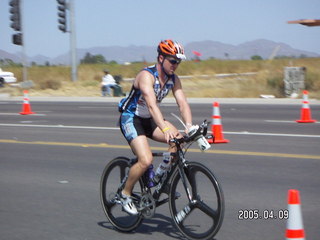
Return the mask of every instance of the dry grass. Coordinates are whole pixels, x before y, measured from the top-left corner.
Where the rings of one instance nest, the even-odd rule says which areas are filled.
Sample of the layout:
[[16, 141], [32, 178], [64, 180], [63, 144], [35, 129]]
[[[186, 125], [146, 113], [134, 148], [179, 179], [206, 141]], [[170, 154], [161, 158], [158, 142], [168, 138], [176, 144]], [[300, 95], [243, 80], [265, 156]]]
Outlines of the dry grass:
[[[283, 70], [285, 66], [303, 66], [307, 68], [306, 87], [310, 93], [310, 97], [319, 99], [320, 81], [320, 58], [308, 58], [306, 59], [277, 59], [272, 61], [264, 60], [260, 61], [244, 60], [210, 60], [198, 62], [189, 61], [182, 63], [177, 72], [181, 76], [189, 75], [195, 76], [190, 79], [182, 79], [183, 87], [188, 97], [258, 97], [262, 94], [271, 94], [280, 97], [284, 97], [283, 92]], [[108, 68], [113, 75], [120, 75], [124, 78], [133, 78], [145, 65], [142, 63], [135, 63], [128, 66], [116, 64], [104, 65], [95, 64], [93, 65], [79, 65], [78, 70], [78, 82], [71, 82], [70, 68], [63, 66], [33, 66], [28, 69], [28, 79], [33, 80], [35, 87], [30, 90], [30, 94], [37, 96], [100, 96], [100, 82], [103, 75], [102, 69]], [[243, 73], [245, 72], [257, 72], [257, 74], [252, 76], [243, 76], [224, 78], [215, 78], [214, 75], [221, 73]], [[18, 79], [22, 79], [22, 68], [14, 67], [4, 69], [13, 72]], [[124, 92], [130, 91], [131, 86], [131, 82], [123, 81], [121, 84]], [[10, 90], [11, 95], [22, 95], [22, 90]], [[198, 77], [201, 75], [209, 75], [212, 77]]]

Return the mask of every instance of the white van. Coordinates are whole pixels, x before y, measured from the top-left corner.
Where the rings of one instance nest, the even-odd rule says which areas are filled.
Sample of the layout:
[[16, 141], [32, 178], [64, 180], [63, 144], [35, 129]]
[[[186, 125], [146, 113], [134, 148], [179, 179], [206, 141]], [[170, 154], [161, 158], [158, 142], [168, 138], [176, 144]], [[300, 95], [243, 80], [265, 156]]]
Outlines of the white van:
[[18, 80], [13, 76], [15, 75], [11, 72], [6, 72], [2, 71], [1, 67], [0, 70], [0, 87], [4, 87], [4, 84], [7, 83], [14, 83]]

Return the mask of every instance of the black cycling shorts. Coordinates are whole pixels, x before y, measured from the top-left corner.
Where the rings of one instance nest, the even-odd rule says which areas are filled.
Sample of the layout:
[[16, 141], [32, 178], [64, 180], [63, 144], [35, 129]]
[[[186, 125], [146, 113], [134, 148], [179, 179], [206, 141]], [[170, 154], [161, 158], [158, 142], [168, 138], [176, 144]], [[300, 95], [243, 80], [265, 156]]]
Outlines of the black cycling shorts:
[[152, 118], [142, 118], [135, 115], [126, 113], [122, 113], [120, 117], [120, 128], [122, 133], [126, 139], [129, 143], [135, 138], [140, 135], [144, 135], [149, 138], [152, 138], [153, 133], [157, 126]]

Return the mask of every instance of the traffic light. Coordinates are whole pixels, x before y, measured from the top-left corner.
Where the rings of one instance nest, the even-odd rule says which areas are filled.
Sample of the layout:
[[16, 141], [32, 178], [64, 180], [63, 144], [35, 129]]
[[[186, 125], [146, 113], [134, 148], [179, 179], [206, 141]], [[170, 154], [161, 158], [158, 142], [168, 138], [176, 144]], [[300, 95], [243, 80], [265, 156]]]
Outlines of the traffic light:
[[66, 18], [67, 2], [64, 0], [57, 0], [58, 4], [58, 24], [59, 22], [58, 28], [63, 32], [67, 32], [67, 23]]
[[20, 2], [20, 0], [10, 0], [9, 3], [11, 16], [10, 17], [11, 22], [12, 22], [10, 26], [16, 31], [19, 32], [12, 35], [12, 40], [13, 44], [18, 45], [23, 45], [23, 39], [21, 31], [22, 31], [21, 24]]
[[12, 40], [13, 44], [17, 45], [21, 45], [22, 47], [23, 43], [22, 33], [17, 33], [12, 35]]
[[10, 20], [12, 21], [11, 26], [14, 30], [19, 31], [21, 31], [21, 23], [20, 6], [20, 0], [10, 0], [9, 3], [10, 7], [10, 11], [11, 15]]

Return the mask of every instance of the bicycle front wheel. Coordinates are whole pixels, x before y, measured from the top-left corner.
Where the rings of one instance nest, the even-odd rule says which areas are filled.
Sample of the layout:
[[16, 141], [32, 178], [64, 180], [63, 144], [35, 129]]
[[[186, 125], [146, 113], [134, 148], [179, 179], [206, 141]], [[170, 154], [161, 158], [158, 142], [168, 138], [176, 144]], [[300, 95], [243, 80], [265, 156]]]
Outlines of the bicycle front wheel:
[[184, 236], [190, 239], [198, 240], [211, 239], [216, 235], [220, 228], [224, 217], [224, 199], [221, 187], [218, 181], [212, 172], [208, 168], [201, 164], [196, 162], [189, 162], [184, 170], [183, 177], [178, 170], [173, 177], [170, 192], [170, 200], [169, 205], [171, 214], [174, 222], [177, 227]]
[[[125, 177], [127, 176], [130, 166], [129, 159], [124, 157], [118, 157], [109, 162], [105, 168], [102, 175], [100, 185], [100, 197], [103, 209], [108, 219], [113, 226], [117, 229], [124, 232], [129, 232], [133, 230], [138, 227], [143, 219], [140, 214], [135, 216], [130, 215], [123, 210], [120, 202], [119, 193], [123, 188]], [[138, 181], [134, 188], [133, 193], [141, 196], [142, 189], [143, 189], [141, 181]]]

